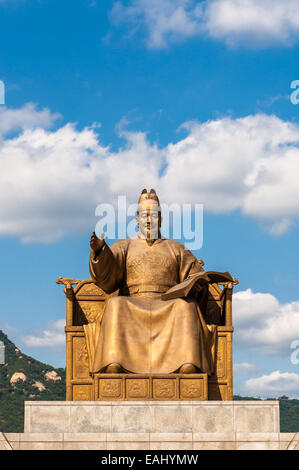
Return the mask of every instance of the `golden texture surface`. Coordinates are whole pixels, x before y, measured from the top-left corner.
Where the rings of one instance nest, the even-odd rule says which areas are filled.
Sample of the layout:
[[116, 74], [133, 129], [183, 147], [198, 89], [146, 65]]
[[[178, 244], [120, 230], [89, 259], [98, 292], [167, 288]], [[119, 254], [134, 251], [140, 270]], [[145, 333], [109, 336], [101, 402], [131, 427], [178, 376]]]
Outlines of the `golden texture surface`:
[[[71, 278], [58, 278], [57, 283], [65, 286], [67, 316], [66, 320], [67, 358], [66, 379], [68, 400], [201, 400], [231, 400], [233, 395], [232, 373], [232, 297], [233, 285], [239, 283], [227, 273], [209, 272], [215, 278], [207, 277], [203, 268], [204, 262], [198, 259], [180, 243], [161, 237], [161, 208], [156, 192], [152, 188], [149, 192], [143, 190], [138, 202], [137, 219], [138, 235], [134, 238], [117, 241], [108, 247], [103, 236], [99, 238], [93, 232], [90, 243], [91, 249], [89, 263], [91, 278], [81, 281]], [[193, 275], [203, 279], [193, 283], [188, 292], [180, 292], [181, 286], [192, 283]], [[170, 288], [173, 294], [162, 297]]]
[[150, 246], [145, 239], [135, 238], [114, 243], [111, 247], [105, 244], [99, 256], [90, 255], [90, 270], [94, 282], [105, 291], [109, 293], [119, 289], [119, 295], [108, 300], [103, 313], [97, 321], [97, 327], [86, 325], [84, 329], [89, 344], [93, 344], [94, 357], [91, 368], [92, 373], [104, 372], [106, 367], [114, 363], [120, 364], [124, 370], [133, 373], [166, 374], [177, 372], [183, 364], [192, 364], [201, 372], [211, 375], [214, 370], [215, 336], [215, 327], [206, 324], [200, 308], [196, 301], [183, 299], [161, 300], [161, 295], [171, 287], [183, 281], [190, 275], [203, 270], [195, 256], [180, 243], [164, 239], [157, 239]]

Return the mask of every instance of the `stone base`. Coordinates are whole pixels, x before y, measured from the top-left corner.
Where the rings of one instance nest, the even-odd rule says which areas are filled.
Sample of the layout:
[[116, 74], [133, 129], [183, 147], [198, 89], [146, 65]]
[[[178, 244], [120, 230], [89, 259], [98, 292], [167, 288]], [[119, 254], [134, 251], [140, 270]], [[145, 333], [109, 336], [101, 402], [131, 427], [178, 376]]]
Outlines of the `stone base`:
[[280, 434], [279, 429], [279, 401], [145, 401], [73, 402], [25, 402], [25, 432], [21, 434], [0, 434], [0, 448], [27, 449], [89, 449], [124, 450], [128, 449], [163, 450], [173, 449], [178, 450], [233, 449], [299, 449], [299, 434]]
[[130, 374], [96, 374], [94, 377], [94, 396], [95, 400], [105, 401], [109, 400], [173, 400], [208, 400], [208, 378], [207, 374], [169, 374], [165, 375], [159, 374], [152, 375]]
[[199, 433], [206, 436], [210, 435], [214, 438], [218, 435], [240, 433], [279, 433], [279, 401], [273, 401], [175, 401], [150, 401], [74, 402], [25, 402], [25, 433], [47, 433], [51, 432], [60, 433], [94, 433], [98, 432], [107, 433]]
[[215, 434], [214, 436], [197, 433], [26, 433], [20, 434], [10, 433], [0, 434], [0, 450], [195, 450], [299, 450], [299, 433], [259, 433], [237, 434]]

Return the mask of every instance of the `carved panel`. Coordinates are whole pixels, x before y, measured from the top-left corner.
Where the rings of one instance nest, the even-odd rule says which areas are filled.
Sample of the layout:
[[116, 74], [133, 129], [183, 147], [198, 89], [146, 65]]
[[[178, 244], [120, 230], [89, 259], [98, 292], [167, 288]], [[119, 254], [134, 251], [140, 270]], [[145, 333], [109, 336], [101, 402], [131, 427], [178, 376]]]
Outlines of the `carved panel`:
[[88, 323], [91, 323], [95, 321], [104, 308], [104, 301], [80, 301], [78, 302], [82, 310], [83, 311]]
[[73, 379], [80, 379], [89, 378], [89, 370], [88, 353], [86, 345], [85, 336], [73, 336]]
[[78, 286], [78, 290], [76, 290], [76, 295], [100, 295], [105, 295], [104, 291], [93, 283], [91, 281], [90, 283], [86, 283], [81, 286], [82, 287]]
[[218, 335], [217, 341], [216, 364], [216, 371], [217, 379], [220, 380], [225, 380], [227, 377], [227, 338], [226, 336]]
[[111, 401], [114, 400], [208, 400], [207, 384], [208, 380], [207, 374], [193, 374], [190, 376], [178, 374], [152, 375], [124, 374], [107, 375], [98, 373], [94, 376], [95, 391], [95, 399]]
[[150, 398], [150, 388], [149, 379], [129, 379], [129, 377], [126, 381], [126, 398], [131, 399], [146, 399]]
[[163, 400], [164, 399], [174, 400], [177, 399], [177, 383], [176, 379], [161, 379], [159, 378], [155, 379], [154, 377], [153, 382], [153, 398], [158, 400], [159, 399]]
[[207, 399], [207, 397], [204, 397], [204, 384], [203, 380], [199, 379], [181, 379], [180, 382], [180, 397], [183, 399], [196, 399], [200, 400]]
[[92, 399], [92, 385], [82, 384], [75, 384], [72, 386], [73, 390], [73, 400], [76, 401], [91, 401]]
[[103, 400], [104, 399], [121, 399], [123, 394], [123, 383], [122, 379], [114, 378], [107, 378], [105, 379], [99, 379], [98, 387], [98, 398]]

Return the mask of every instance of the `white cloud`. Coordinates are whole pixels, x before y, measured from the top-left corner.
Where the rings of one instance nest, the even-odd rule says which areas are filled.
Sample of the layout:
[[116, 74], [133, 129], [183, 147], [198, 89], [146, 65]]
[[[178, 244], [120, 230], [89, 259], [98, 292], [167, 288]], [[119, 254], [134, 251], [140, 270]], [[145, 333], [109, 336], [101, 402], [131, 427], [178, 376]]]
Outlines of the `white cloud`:
[[251, 289], [246, 289], [248, 290], [235, 293], [233, 297], [233, 309], [234, 317], [233, 321], [235, 328], [235, 340], [237, 345], [241, 348], [257, 350], [263, 354], [276, 355], [292, 355], [291, 345], [292, 341], [299, 339], [299, 301], [284, 304], [280, 304], [276, 298], [270, 294], [257, 293], [253, 293]]
[[256, 365], [251, 363], [245, 362], [241, 363], [238, 363], [234, 364], [234, 372], [238, 375], [247, 375], [256, 373], [258, 369], [257, 369]]
[[110, 18], [113, 24], [117, 26], [123, 23], [129, 23], [130, 27], [130, 31], [129, 35], [131, 36], [137, 32], [146, 29], [147, 40], [146, 40], [148, 48], [157, 49], [167, 47], [169, 43], [176, 42], [198, 34], [198, 26], [199, 28], [198, 18], [200, 14], [200, 5], [191, 0], [152, 0], [132, 0], [127, 7], [120, 1], [115, 2], [110, 13]]
[[40, 335], [29, 335], [23, 338], [23, 342], [27, 347], [42, 348], [60, 348], [65, 346], [65, 332], [64, 334], [65, 319], [60, 319], [55, 322], [51, 323], [48, 328], [42, 331]]
[[[0, 218], [0, 234], [18, 236], [25, 242], [32, 242], [36, 241], [49, 242], [55, 241], [66, 235], [84, 233], [89, 226], [92, 231], [96, 222], [94, 211], [99, 202], [111, 202], [116, 193], [131, 195], [136, 197], [136, 186], [140, 192], [139, 184], [157, 182], [160, 154], [155, 146], [150, 146], [142, 133], [125, 133], [127, 145], [115, 153], [101, 145], [96, 134], [97, 125], [78, 131], [73, 124], [68, 124], [55, 130], [49, 131], [44, 128], [56, 121], [58, 115], [50, 113], [46, 110], [39, 112], [31, 104], [11, 113], [7, 109], [8, 117], [5, 128], [6, 133], [21, 127], [21, 131], [15, 137], [0, 138], [0, 193], [1, 197]], [[25, 109], [24, 120], [19, 119]]]
[[272, 398], [270, 397], [276, 398], [281, 395], [285, 394], [291, 398], [299, 398], [299, 374], [286, 372], [281, 372], [277, 370], [273, 372], [268, 375], [264, 375], [260, 377], [248, 379], [249, 380], [245, 381], [242, 387], [242, 392], [244, 392], [256, 396], [267, 397]]
[[273, 43], [280, 43], [286, 45], [291, 44], [297, 40], [299, 36], [299, 5], [297, 0], [231, 0], [207, 0], [206, 5], [205, 16], [204, 20], [206, 29], [211, 37], [215, 39], [223, 40], [229, 45], [236, 45], [244, 41], [251, 45], [265, 45]]
[[47, 110], [38, 111], [36, 107], [30, 104], [16, 110], [3, 109], [0, 127], [0, 235], [19, 237], [23, 242], [54, 242], [67, 235], [84, 233], [88, 230], [92, 231], [97, 220], [94, 215], [95, 207], [102, 202], [112, 203], [118, 194], [126, 194], [130, 202], [135, 202], [142, 187], [155, 187], [164, 203], [203, 203], [206, 211], [213, 213], [227, 213], [237, 210], [261, 223], [272, 233], [281, 234], [289, 230], [299, 217], [299, 187], [297, 180], [299, 169], [299, 126], [270, 115], [260, 114], [237, 119], [227, 118], [202, 123], [196, 122], [184, 124], [187, 136], [162, 148], [150, 143], [144, 132], [128, 132], [122, 128], [118, 129], [126, 144], [114, 152], [100, 143], [97, 125], [79, 131], [73, 123], [52, 129], [59, 116]]
[[194, 36], [207, 36], [217, 40], [223, 41], [230, 46], [245, 42], [251, 46], [255, 45], [262, 46], [274, 43], [286, 45], [294, 43], [299, 38], [299, 6], [297, 0], [209, 0], [203, 1], [183, 0], [132, 0], [126, 5], [120, 1], [115, 2], [110, 13], [111, 22], [117, 26], [123, 23], [129, 25], [129, 36], [133, 36], [137, 32], [141, 32], [146, 38], [146, 43], [149, 48], [155, 49], [164, 48], [173, 43], [182, 41]]
[[2, 330], [4, 334], [6, 334], [9, 338], [10, 340], [14, 340], [17, 338], [18, 330], [14, 327], [8, 324], [0, 317], [0, 330]]
[[165, 196], [176, 194], [180, 202], [196, 200], [205, 203], [205, 210], [216, 213], [223, 213], [239, 209], [245, 214], [259, 220], [273, 233], [281, 234], [289, 228], [299, 215], [299, 186], [296, 181], [299, 168], [299, 153], [298, 148], [299, 126], [272, 116], [259, 114], [238, 119], [225, 118], [200, 124], [196, 122], [185, 125], [188, 136], [175, 144], [169, 144], [166, 150], [166, 160], [168, 165], [162, 178]]
[[58, 113], [52, 113], [47, 107], [42, 110], [37, 110], [36, 105], [32, 103], [28, 103], [18, 109], [10, 109], [5, 106], [0, 106], [0, 139], [8, 133], [16, 132], [21, 130], [23, 131], [40, 127], [47, 128], [52, 127], [56, 120], [62, 116]]

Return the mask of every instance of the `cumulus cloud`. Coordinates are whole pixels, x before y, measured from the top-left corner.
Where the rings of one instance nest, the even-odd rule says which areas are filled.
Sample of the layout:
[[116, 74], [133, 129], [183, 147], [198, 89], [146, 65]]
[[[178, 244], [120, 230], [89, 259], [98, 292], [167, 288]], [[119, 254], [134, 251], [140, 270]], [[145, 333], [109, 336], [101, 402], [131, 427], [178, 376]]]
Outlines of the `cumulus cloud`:
[[0, 138], [3, 138], [7, 133], [11, 133], [39, 127], [46, 128], [46, 129], [52, 127], [56, 120], [57, 120], [62, 116], [58, 113], [52, 113], [47, 107], [39, 111], [34, 103], [28, 103], [18, 109], [11, 109], [5, 106], [0, 106]]
[[[0, 188], [1, 193], [0, 234], [18, 236], [25, 242], [41, 241], [46, 242], [55, 241], [66, 235], [81, 233], [93, 229], [95, 224], [94, 211], [99, 202], [111, 202], [115, 192], [132, 194], [139, 181], [156, 183], [159, 164], [155, 161], [159, 154], [156, 148], [149, 145], [143, 133], [126, 134], [127, 146], [114, 154], [99, 143], [96, 126], [78, 131], [73, 124], [69, 124], [51, 131], [46, 128], [57, 120], [57, 115], [50, 113], [46, 110], [39, 112], [31, 105], [12, 112], [2, 116], [6, 121], [5, 130], [6, 134], [21, 126], [21, 132], [11, 137], [0, 137]], [[132, 189], [131, 181], [127, 176], [128, 170], [135, 184]], [[25, 117], [23, 121], [19, 117], [23, 113]]]
[[110, 18], [113, 25], [118, 26], [125, 24], [129, 25], [129, 37], [141, 32], [146, 38], [146, 43], [149, 48], [156, 49], [164, 48], [173, 43], [182, 41], [191, 37], [200, 36], [208, 37], [225, 42], [228, 46], [234, 46], [245, 42], [251, 45], [263, 46], [275, 43], [286, 45], [294, 43], [299, 38], [299, 6], [297, 0], [256, 0], [208, 0], [204, 1], [186, 0], [137, 0], [131, 0], [126, 3], [119, 1], [115, 2], [110, 13]]
[[256, 373], [258, 369], [255, 364], [250, 363], [246, 362], [242, 362], [244, 363], [238, 363], [234, 364], [234, 372], [238, 375], [247, 375]]
[[257, 350], [263, 354], [276, 355], [289, 355], [292, 353], [291, 344], [294, 340], [299, 340], [299, 301], [284, 304], [280, 304], [276, 298], [270, 294], [266, 293], [255, 293], [250, 289], [246, 289], [248, 290], [235, 293], [233, 297], [233, 307], [236, 345], [241, 348]]
[[147, 37], [146, 42], [148, 47], [154, 49], [165, 48], [170, 43], [180, 41], [198, 34], [200, 14], [201, 14], [201, 6], [194, 1], [186, 0], [163, 0], [163, 3], [159, 0], [133, 0], [126, 6], [120, 1], [115, 2], [110, 13], [110, 18], [113, 25], [118, 26], [125, 22], [130, 25], [130, 34], [132, 37], [136, 32], [145, 31]]
[[168, 165], [163, 178], [166, 186], [174, 193], [175, 188], [180, 188], [179, 195], [181, 199], [194, 201], [195, 197], [205, 204], [205, 209], [215, 213], [228, 212], [239, 208], [244, 213], [264, 222], [273, 233], [280, 234], [287, 230], [299, 214], [298, 208], [299, 192], [297, 177], [299, 166], [298, 140], [299, 134], [299, 126], [272, 116], [260, 114], [238, 119], [225, 118], [204, 123], [194, 122], [184, 125], [189, 135], [177, 143], [168, 145], [166, 158]]
[[248, 379], [249, 380], [245, 381], [242, 387], [242, 391], [251, 395], [264, 397], [275, 398], [281, 395], [285, 394], [292, 398], [299, 398], [299, 374], [286, 372], [281, 372], [277, 370], [267, 375], [264, 375], [260, 377]]
[[213, 213], [228, 213], [237, 210], [263, 224], [272, 234], [281, 235], [291, 228], [299, 218], [299, 186], [297, 182], [299, 167], [299, 125], [269, 115], [259, 114], [238, 119], [226, 118], [202, 123], [196, 122], [186, 123], [182, 126], [187, 135], [176, 142], [163, 147], [150, 143], [145, 132], [130, 132], [122, 127], [118, 130], [125, 143], [116, 152], [101, 144], [98, 125], [78, 130], [76, 125], [69, 123], [59, 127], [59, 115], [48, 110], [39, 110], [31, 104], [16, 110], [3, 109], [0, 129], [0, 235], [19, 237], [24, 242], [54, 242], [67, 235], [85, 233], [93, 230], [96, 222], [95, 209], [99, 203], [115, 201], [117, 195], [126, 194], [129, 203], [135, 202], [139, 191], [144, 187], [153, 187], [158, 190], [162, 203], [203, 203], [205, 211]]
[[205, 27], [210, 37], [224, 41], [229, 45], [236, 45], [242, 42], [246, 42], [252, 45], [266, 45], [274, 43], [279, 43], [285, 45], [289, 45], [298, 40], [299, 34], [299, 5], [297, 0], [265, 0], [261, 1], [257, 0], [209, 0], [205, 2], [206, 6], [204, 17]]
[[65, 319], [60, 319], [55, 322], [51, 323], [48, 328], [44, 330], [39, 334], [34, 334], [26, 336], [23, 339], [24, 344], [28, 347], [41, 348], [61, 348], [65, 346], [65, 332], [64, 334]]

